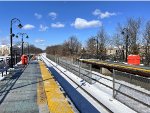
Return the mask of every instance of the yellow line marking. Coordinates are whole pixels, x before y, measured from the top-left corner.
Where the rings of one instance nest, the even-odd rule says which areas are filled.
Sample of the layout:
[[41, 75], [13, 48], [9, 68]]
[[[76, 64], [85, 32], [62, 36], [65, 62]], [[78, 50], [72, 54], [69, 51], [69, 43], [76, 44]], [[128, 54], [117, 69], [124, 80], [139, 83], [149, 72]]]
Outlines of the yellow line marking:
[[[52, 113], [74, 113], [72, 108], [65, 97], [64, 96], [59, 88], [52, 75], [46, 68], [46, 67], [43, 62], [39, 62], [42, 76], [44, 82], [44, 86], [47, 98], [47, 99], [49, 110]], [[47, 81], [44, 81], [45, 80]]]

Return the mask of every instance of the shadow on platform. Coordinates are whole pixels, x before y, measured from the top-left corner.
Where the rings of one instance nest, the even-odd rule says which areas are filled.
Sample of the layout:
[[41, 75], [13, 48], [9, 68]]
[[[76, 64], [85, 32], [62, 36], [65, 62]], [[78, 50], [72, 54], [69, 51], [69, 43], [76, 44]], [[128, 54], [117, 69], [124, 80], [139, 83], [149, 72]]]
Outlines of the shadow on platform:
[[2, 103], [7, 95], [14, 85], [21, 75], [22, 75], [23, 71], [21, 71], [16, 73], [12, 76], [9, 76], [5, 78], [1, 81], [0, 82], [0, 105]]

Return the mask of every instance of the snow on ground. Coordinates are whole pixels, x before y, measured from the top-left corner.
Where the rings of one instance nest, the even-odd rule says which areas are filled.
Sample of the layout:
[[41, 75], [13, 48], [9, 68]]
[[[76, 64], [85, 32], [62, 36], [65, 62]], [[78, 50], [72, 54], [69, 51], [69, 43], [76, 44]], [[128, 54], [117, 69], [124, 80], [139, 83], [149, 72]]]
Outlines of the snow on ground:
[[[130, 98], [123, 95], [119, 93], [116, 93], [116, 97], [115, 98], [124, 103], [133, 109], [141, 113], [150, 113], [150, 108], [144, 105], [139, 103], [140, 102], [135, 101]], [[145, 95], [138, 92], [134, 91], [129, 88], [122, 86], [120, 89], [119, 87], [119, 91], [124, 92], [124, 93], [129, 95], [130, 96], [135, 98], [141, 101], [142, 101], [147, 104], [150, 105], [150, 97], [146, 95], [144, 96]]]
[[[47, 58], [43, 54], [43, 59], [46, 59], [54, 65], [57, 67], [54, 67], [60, 74], [62, 76], [68, 81], [68, 79], [56, 68], [58, 68], [67, 75], [74, 81], [83, 88], [94, 97], [96, 97], [96, 99], [102, 103], [115, 113], [135, 113], [135, 111], [134, 111], [117, 100], [112, 98], [112, 91], [111, 91], [105, 87], [101, 86], [101, 88], [96, 87], [96, 85], [91, 85], [88, 83], [87, 82], [81, 83], [82, 79], [71, 73], [62, 67], [53, 62]], [[90, 101], [93, 99], [91, 99], [86, 95], [84, 95], [83, 91], [79, 90], [80, 93], [91, 102], [91, 104], [96, 107], [96, 108], [100, 110], [101, 109], [103, 108], [98, 106], [101, 106], [97, 103], [96, 105], [93, 101]], [[46, 63], [52, 66], [52, 65], [45, 60], [44, 60]], [[104, 90], [99, 90], [102, 89]]]
[[0, 81], [4, 79], [5, 77], [3, 75], [3, 78], [1, 72], [0, 75]]
[[[122, 80], [115, 80], [115, 81], [128, 86], [137, 90], [144, 92], [148, 94], [150, 94], [150, 91], [147, 90], [139, 86], [126, 82]], [[94, 71], [91, 72], [102, 77], [104, 77], [108, 79], [113, 80], [113, 78], [109, 76], [106, 76]], [[112, 82], [110, 82], [107, 80], [102, 78], [99, 80], [103, 79], [101, 80], [106, 83], [110, 86], [112, 86]]]
[[[6, 71], [5, 73], [4, 71], [3, 76], [2, 78], [2, 73], [0, 73], [0, 81], [3, 80], [6, 76]], [[10, 72], [7, 72], [7, 76], [9, 73]]]
[[16, 64], [17, 65], [21, 65], [23, 63], [21, 61]]

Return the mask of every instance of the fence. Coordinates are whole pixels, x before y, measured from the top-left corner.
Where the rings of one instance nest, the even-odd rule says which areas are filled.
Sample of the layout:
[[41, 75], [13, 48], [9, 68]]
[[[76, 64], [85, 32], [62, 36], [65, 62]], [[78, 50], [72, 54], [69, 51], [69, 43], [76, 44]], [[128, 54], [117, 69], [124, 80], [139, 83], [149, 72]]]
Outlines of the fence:
[[[140, 113], [149, 113], [150, 109], [150, 79], [148, 78], [146, 78], [142, 77], [127, 73], [115, 70], [113, 72], [113, 97], [126, 105], [131, 108]], [[116, 82], [115, 80], [119, 81], [122, 80], [126, 82], [122, 85], [123, 84], [118, 84], [121, 82]], [[144, 88], [148, 90], [140, 90], [139, 86]], [[134, 84], [134, 86], [132, 85], [129, 86], [128, 84]], [[137, 87], [138, 85], [138, 87], [135, 88], [135, 83]], [[124, 85], [125, 84], [127, 85]]]
[[[107, 77], [103, 76], [101, 76], [92, 72], [92, 66], [87, 66], [87, 69], [82, 68], [82, 62], [75, 62], [75, 64], [74, 65], [72, 61], [69, 61], [65, 59], [54, 56], [46, 56], [50, 59], [66, 69], [67, 70], [73, 73], [87, 82], [91, 84], [98, 83], [110, 89], [111, 92], [112, 90], [112, 97], [118, 100], [126, 105], [131, 108], [138, 112], [143, 113], [148, 113], [150, 110], [150, 94], [149, 90], [150, 90], [149, 86], [150, 80], [149, 78], [145, 78], [141, 77], [131, 74], [122, 72], [115, 70], [113, 70], [113, 78], [111, 79]], [[146, 89], [140, 90], [142, 89], [138, 87], [142, 84], [143, 86], [147, 86], [147, 91]], [[138, 83], [135, 85], [134, 81], [135, 82]], [[76, 65], [77, 64], [79, 65]], [[134, 86], [133, 84], [134, 83]]]

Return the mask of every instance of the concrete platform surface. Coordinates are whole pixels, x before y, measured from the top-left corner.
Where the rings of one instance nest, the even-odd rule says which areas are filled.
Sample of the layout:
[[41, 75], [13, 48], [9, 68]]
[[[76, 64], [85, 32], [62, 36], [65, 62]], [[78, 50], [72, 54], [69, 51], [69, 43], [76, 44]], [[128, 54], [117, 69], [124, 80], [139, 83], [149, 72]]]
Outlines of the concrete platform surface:
[[0, 113], [38, 113], [39, 111], [39, 109], [37, 103], [37, 79], [41, 79], [41, 75], [39, 67], [38, 62], [34, 61], [32, 61], [27, 67], [22, 74], [22, 72], [19, 72], [12, 76], [7, 77], [2, 81], [0, 81]]

